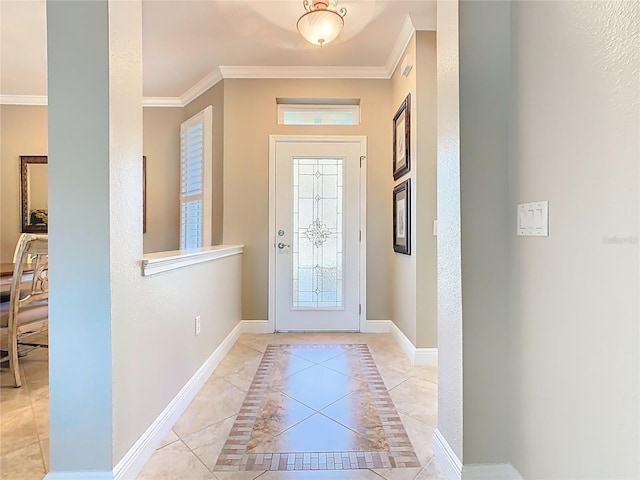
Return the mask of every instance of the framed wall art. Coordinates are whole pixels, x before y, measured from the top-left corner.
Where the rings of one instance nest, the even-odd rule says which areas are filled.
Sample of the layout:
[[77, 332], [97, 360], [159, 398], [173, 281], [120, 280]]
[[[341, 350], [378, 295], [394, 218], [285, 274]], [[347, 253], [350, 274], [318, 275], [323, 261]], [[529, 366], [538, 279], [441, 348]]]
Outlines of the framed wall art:
[[410, 171], [411, 166], [410, 149], [410, 116], [411, 96], [409, 93], [396, 113], [393, 119], [393, 176], [396, 181], [399, 178]]
[[410, 210], [411, 206], [410, 191], [410, 179], [407, 180], [396, 186], [393, 191], [393, 247], [395, 252], [404, 254], [411, 255], [411, 214]]

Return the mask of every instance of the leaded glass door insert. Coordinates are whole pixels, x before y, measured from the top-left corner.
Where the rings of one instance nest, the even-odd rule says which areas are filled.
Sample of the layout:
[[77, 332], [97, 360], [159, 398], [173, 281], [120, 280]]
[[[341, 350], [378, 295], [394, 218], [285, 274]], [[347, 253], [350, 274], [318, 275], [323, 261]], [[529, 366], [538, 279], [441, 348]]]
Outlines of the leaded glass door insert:
[[297, 309], [319, 308], [332, 309], [342, 309], [344, 304], [343, 293], [343, 162], [344, 158], [303, 158], [293, 157], [292, 227], [292, 308]]

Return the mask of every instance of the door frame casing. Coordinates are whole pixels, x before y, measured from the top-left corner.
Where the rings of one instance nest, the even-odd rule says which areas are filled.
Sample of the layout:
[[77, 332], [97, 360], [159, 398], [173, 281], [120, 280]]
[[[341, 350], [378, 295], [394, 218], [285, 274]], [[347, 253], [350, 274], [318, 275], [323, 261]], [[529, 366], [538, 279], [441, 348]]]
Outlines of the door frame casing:
[[361, 307], [359, 314], [359, 332], [366, 332], [366, 217], [367, 189], [367, 137], [351, 135], [318, 136], [310, 135], [269, 135], [269, 254], [268, 307], [267, 332], [276, 332], [276, 254], [275, 250], [276, 238], [276, 147], [277, 143], [360, 143], [360, 172], [359, 183], [360, 195], [359, 226], [361, 234], [360, 238], [358, 259], [359, 303]]

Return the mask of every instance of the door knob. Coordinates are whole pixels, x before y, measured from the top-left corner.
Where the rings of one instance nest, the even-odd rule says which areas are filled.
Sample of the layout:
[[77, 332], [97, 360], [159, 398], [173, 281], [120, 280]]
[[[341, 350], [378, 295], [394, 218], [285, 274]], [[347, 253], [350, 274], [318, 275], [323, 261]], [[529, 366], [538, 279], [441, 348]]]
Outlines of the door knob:
[[290, 247], [290, 245], [282, 243], [283, 242], [281, 242], [277, 244], [277, 247], [280, 249], [284, 249], [286, 247]]

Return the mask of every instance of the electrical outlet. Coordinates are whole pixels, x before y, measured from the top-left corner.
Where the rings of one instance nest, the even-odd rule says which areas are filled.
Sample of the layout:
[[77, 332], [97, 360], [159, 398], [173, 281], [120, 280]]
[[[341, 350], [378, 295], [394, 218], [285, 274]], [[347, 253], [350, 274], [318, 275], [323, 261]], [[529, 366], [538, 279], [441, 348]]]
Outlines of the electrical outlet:
[[195, 335], [197, 336], [200, 334], [201, 330], [201, 318], [200, 316], [196, 316], [195, 319]]

